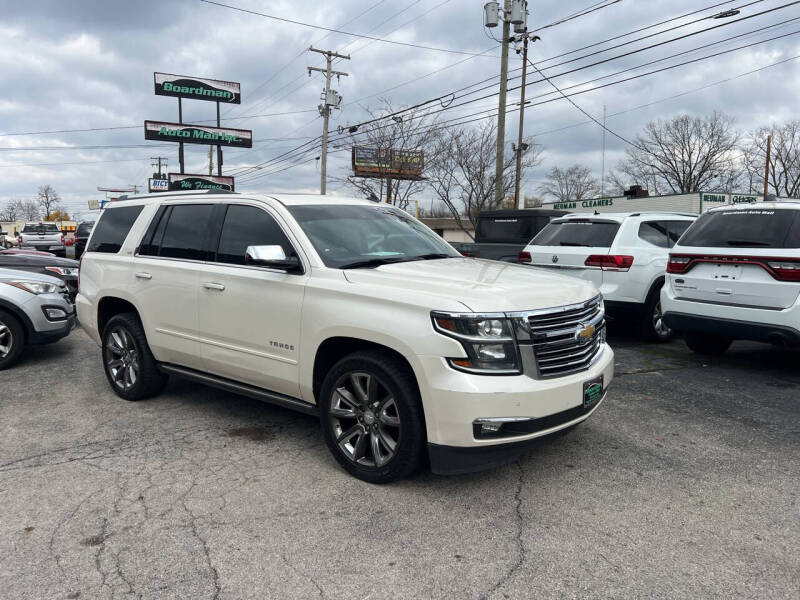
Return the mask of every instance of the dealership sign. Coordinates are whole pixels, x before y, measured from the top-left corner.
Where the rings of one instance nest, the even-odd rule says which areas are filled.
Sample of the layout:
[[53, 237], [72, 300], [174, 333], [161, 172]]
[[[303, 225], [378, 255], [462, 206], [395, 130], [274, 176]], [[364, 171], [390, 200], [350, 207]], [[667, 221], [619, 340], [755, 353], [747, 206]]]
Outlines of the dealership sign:
[[169, 173], [168, 186], [169, 190], [174, 191], [209, 190], [215, 190], [234, 191], [234, 177], [194, 174]]
[[159, 95], [236, 104], [241, 104], [241, 92], [239, 83], [219, 80], [161, 73], [155, 72], [154, 76], [155, 94]]
[[205, 126], [155, 121], [144, 121], [145, 140], [227, 146], [247, 148], [252, 148], [252, 131], [248, 130]]
[[149, 192], [159, 192], [168, 191], [168, 179], [150, 178], [148, 180], [148, 188]]
[[400, 179], [417, 179], [421, 178], [424, 162], [424, 156], [423, 151], [386, 149], [371, 147], [357, 147], [352, 148], [352, 167], [356, 176], [373, 177], [394, 177]]

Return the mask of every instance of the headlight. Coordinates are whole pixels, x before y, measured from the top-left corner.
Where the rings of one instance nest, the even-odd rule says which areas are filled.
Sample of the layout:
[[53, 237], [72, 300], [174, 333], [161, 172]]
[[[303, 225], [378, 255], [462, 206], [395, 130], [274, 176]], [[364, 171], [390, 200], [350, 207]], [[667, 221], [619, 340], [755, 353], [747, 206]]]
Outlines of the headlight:
[[455, 369], [478, 374], [513, 375], [521, 373], [517, 346], [512, 327], [511, 321], [502, 314], [477, 315], [431, 312], [434, 327], [437, 331], [460, 342], [467, 354], [467, 358], [447, 358], [450, 365]]
[[7, 281], [8, 284], [36, 295], [42, 294], [57, 293], [59, 290], [59, 286], [49, 283], [34, 281], [17, 280], [15, 281]]
[[72, 268], [52, 266], [49, 266], [44, 269], [50, 271], [62, 276], [77, 276], [78, 272], [78, 268]]

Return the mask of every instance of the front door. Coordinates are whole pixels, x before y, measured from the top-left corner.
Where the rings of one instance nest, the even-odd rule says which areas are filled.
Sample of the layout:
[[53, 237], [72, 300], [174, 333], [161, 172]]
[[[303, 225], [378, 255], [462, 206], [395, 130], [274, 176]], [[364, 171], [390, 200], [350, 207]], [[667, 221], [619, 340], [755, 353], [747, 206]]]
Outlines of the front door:
[[307, 274], [289, 274], [281, 271], [245, 265], [245, 252], [248, 246], [281, 245], [287, 256], [295, 254], [293, 245], [272, 215], [259, 205], [232, 204], [227, 207], [217, 248], [199, 282], [198, 311], [202, 354], [206, 370], [217, 375], [295, 397], [300, 397], [299, 387], [300, 321]]

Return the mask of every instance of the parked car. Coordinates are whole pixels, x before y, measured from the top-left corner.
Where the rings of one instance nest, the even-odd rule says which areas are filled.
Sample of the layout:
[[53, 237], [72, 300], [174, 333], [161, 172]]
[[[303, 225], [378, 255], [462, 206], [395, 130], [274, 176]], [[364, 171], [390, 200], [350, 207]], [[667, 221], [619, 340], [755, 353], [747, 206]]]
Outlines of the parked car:
[[123, 399], [136, 400], [158, 394], [170, 373], [319, 416], [327, 446], [344, 469], [362, 480], [381, 483], [408, 475], [421, 464], [426, 450], [435, 473], [458, 473], [490, 467], [517, 457], [534, 438], [570, 428], [587, 419], [601, 403], [614, 372], [613, 352], [605, 342], [603, 301], [593, 283], [511, 264], [462, 257], [436, 234], [401, 210], [374, 202], [313, 195], [275, 196], [187, 192], [133, 198], [107, 207], [95, 226], [82, 259], [78, 315], [84, 329], [101, 347], [105, 372], [112, 390]]
[[667, 279], [661, 294], [665, 322], [672, 328], [682, 332], [689, 349], [702, 354], [720, 354], [725, 352], [733, 340], [751, 340], [793, 347], [800, 347], [800, 202], [789, 201], [724, 206], [712, 209], [698, 219], [670, 252]]
[[0, 250], [0, 255], [16, 255], [21, 254], [25, 255], [44, 256], [55, 257], [56, 255], [50, 252], [45, 252], [41, 251], [24, 249], [16, 248], [9, 248], [11, 249]]
[[59, 279], [45, 275], [0, 268], [0, 370], [6, 369], [18, 360], [25, 346], [56, 342], [69, 334], [75, 323], [74, 305], [70, 302], [66, 287]]
[[18, 241], [20, 249], [30, 249], [51, 252], [62, 257], [66, 257], [66, 248], [63, 235], [59, 229], [56, 223], [48, 222], [41, 222], [37, 223], [26, 223], [18, 237]]
[[94, 221], [85, 221], [78, 224], [75, 235], [75, 259], [79, 260], [85, 249], [88, 240], [95, 223]]
[[516, 262], [519, 253], [531, 239], [555, 217], [566, 215], [567, 211], [544, 209], [525, 209], [521, 210], [509, 210], [485, 211], [480, 213], [476, 227], [474, 243], [453, 243], [454, 247], [464, 256], [476, 257], [507, 262]]
[[635, 321], [643, 337], [649, 340], [662, 342], [671, 339], [673, 332], [663, 321], [660, 300], [660, 291], [665, 279], [665, 271], [669, 250], [695, 219], [694, 215], [670, 213], [638, 213], [607, 213], [600, 215], [575, 214], [555, 219], [536, 236], [519, 256], [519, 262], [542, 268], [553, 269], [594, 283], [603, 295], [609, 317]]
[[0, 268], [33, 272], [57, 277], [67, 285], [71, 299], [73, 303], [78, 289], [79, 262], [75, 260], [57, 257], [53, 255], [45, 256], [18, 253], [10, 254], [0, 253]]

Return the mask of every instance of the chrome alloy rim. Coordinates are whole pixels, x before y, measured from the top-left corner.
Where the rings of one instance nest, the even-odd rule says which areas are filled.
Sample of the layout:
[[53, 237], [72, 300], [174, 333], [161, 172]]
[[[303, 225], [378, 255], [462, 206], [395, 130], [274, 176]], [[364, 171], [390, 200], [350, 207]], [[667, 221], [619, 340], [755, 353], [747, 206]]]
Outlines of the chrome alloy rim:
[[104, 356], [106, 368], [115, 386], [123, 390], [131, 388], [138, 381], [139, 371], [139, 354], [132, 336], [124, 329], [120, 327], [114, 329], [107, 335]]
[[654, 329], [658, 336], [663, 338], [669, 336], [672, 332], [671, 328], [666, 325], [663, 319], [660, 301], [656, 303], [653, 311], [652, 320]]
[[329, 421], [333, 434], [340, 449], [349, 460], [360, 465], [370, 467], [381, 467], [390, 461], [396, 453], [401, 433], [401, 424], [398, 407], [391, 391], [381, 379], [371, 373], [356, 371], [352, 371], [341, 376], [335, 385], [330, 404]]
[[12, 333], [9, 327], [4, 322], [0, 321], [0, 358], [5, 358], [10, 352], [14, 342]]

